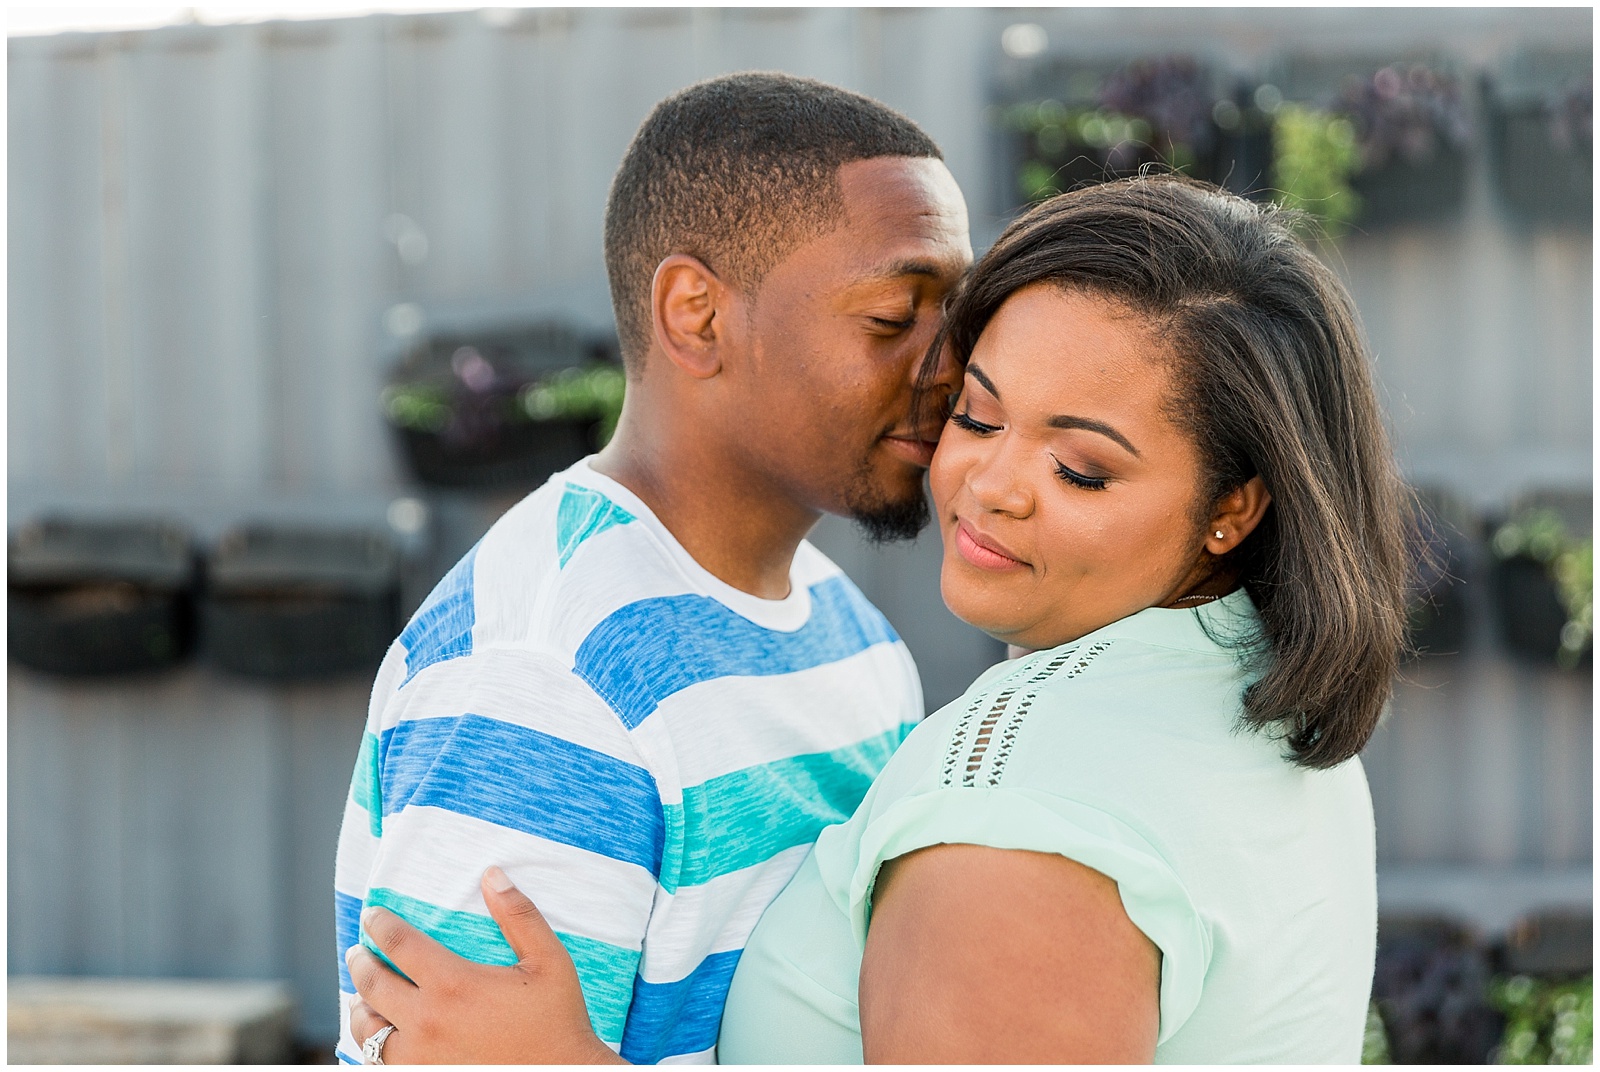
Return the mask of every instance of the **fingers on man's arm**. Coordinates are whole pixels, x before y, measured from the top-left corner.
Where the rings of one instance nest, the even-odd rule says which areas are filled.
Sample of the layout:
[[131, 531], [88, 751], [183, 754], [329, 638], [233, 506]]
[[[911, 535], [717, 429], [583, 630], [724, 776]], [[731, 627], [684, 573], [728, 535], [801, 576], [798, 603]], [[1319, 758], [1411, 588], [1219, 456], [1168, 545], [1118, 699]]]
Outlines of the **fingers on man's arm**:
[[1124, 1063], [1152, 1061], [1159, 1023], [1160, 952], [1127, 916], [1114, 881], [1072, 860], [1051, 854], [954, 844], [933, 846], [888, 862], [880, 872], [860, 975], [860, 1008], [865, 1056], [869, 1063], [977, 1062], [982, 1063]]
[[[392, 969], [363, 945], [358, 944], [347, 950], [346, 961], [352, 981], [361, 999], [387, 1019], [397, 1025], [407, 1022], [419, 994], [417, 987]], [[365, 1039], [352, 1025], [352, 1032], [358, 1041]]]
[[[393, 1025], [357, 994], [349, 999], [350, 1021], [350, 1035], [358, 1045], [362, 1045], [374, 1034], [383, 1027]], [[384, 1045], [386, 1055], [390, 1053], [388, 1042]], [[394, 1038], [397, 1033], [390, 1035], [391, 1042]]]
[[418, 985], [426, 987], [464, 961], [455, 953], [392, 912], [380, 907], [370, 906], [361, 913], [361, 924], [368, 937], [398, 971]]
[[496, 866], [485, 870], [481, 881], [482, 893], [488, 910], [523, 967], [545, 971], [553, 962], [570, 961], [570, 955], [534, 902], [517, 888], [503, 870]]

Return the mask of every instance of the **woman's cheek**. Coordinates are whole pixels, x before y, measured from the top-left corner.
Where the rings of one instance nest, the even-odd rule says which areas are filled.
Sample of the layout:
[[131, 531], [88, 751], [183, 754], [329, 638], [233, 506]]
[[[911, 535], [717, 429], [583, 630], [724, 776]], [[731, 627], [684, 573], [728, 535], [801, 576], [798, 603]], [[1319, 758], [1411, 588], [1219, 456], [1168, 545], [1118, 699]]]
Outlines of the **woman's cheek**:
[[929, 472], [930, 488], [936, 520], [941, 529], [954, 493], [959, 484], [959, 465], [957, 457], [961, 450], [953, 441], [953, 437], [960, 433], [948, 426], [931, 461]]

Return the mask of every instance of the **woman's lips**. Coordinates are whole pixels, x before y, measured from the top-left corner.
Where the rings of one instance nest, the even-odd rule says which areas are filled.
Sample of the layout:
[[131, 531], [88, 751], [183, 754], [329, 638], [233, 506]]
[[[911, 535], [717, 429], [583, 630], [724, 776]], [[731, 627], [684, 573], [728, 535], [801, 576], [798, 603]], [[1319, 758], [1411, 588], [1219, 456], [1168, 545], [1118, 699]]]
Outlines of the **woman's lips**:
[[963, 521], [957, 520], [954, 542], [959, 554], [970, 564], [981, 569], [992, 571], [1006, 571], [1028, 567], [1026, 563], [1012, 555], [993, 541], [980, 536]]

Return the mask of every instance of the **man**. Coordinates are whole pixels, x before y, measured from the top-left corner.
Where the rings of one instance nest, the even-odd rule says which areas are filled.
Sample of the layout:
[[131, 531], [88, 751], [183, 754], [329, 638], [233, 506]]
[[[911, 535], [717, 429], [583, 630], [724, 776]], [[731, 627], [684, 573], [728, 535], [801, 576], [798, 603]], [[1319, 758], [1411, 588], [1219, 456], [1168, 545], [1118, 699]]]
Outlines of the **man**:
[[[506, 514], [439, 585], [392, 648], [378, 677], [341, 837], [336, 881], [342, 991], [354, 993], [342, 957], [356, 942], [363, 907], [385, 907], [461, 956], [490, 965], [516, 960], [486, 909], [478, 877], [495, 864], [535, 899], [576, 964], [594, 1033], [630, 1061], [712, 1060], [724, 994], [746, 937], [824, 825], [847, 818], [892, 750], [923, 714], [915, 667], [888, 623], [804, 537], [824, 511], [853, 517], [879, 540], [914, 535], [928, 518], [921, 482], [937, 434], [912, 407], [912, 378], [935, 333], [943, 298], [971, 261], [965, 206], [935, 144], [910, 121], [871, 100], [820, 83], [773, 74], [741, 74], [700, 83], [660, 103], [640, 128], [613, 182], [604, 225], [607, 267], [629, 386], [616, 436], [598, 456], [557, 476]], [[403, 1029], [386, 1041], [385, 1061], [405, 1061]], [[346, 1011], [340, 1058], [357, 1060]]]

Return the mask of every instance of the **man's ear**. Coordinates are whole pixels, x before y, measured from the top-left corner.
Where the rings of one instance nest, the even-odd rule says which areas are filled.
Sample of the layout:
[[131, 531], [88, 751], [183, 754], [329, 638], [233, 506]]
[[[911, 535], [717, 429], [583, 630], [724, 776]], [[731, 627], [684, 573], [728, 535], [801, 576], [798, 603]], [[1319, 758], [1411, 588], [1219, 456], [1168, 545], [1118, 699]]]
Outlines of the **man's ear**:
[[730, 290], [711, 269], [698, 259], [684, 254], [673, 254], [659, 263], [654, 276], [651, 291], [653, 327], [657, 344], [671, 362], [693, 378], [706, 379], [718, 374], [723, 366], [719, 344], [725, 342], [729, 324], [728, 305], [733, 296]]
[[1205, 540], [1206, 549], [1215, 555], [1222, 555], [1236, 547], [1257, 527], [1273, 499], [1261, 477], [1257, 475], [1221, 497], [1214, 508]]

